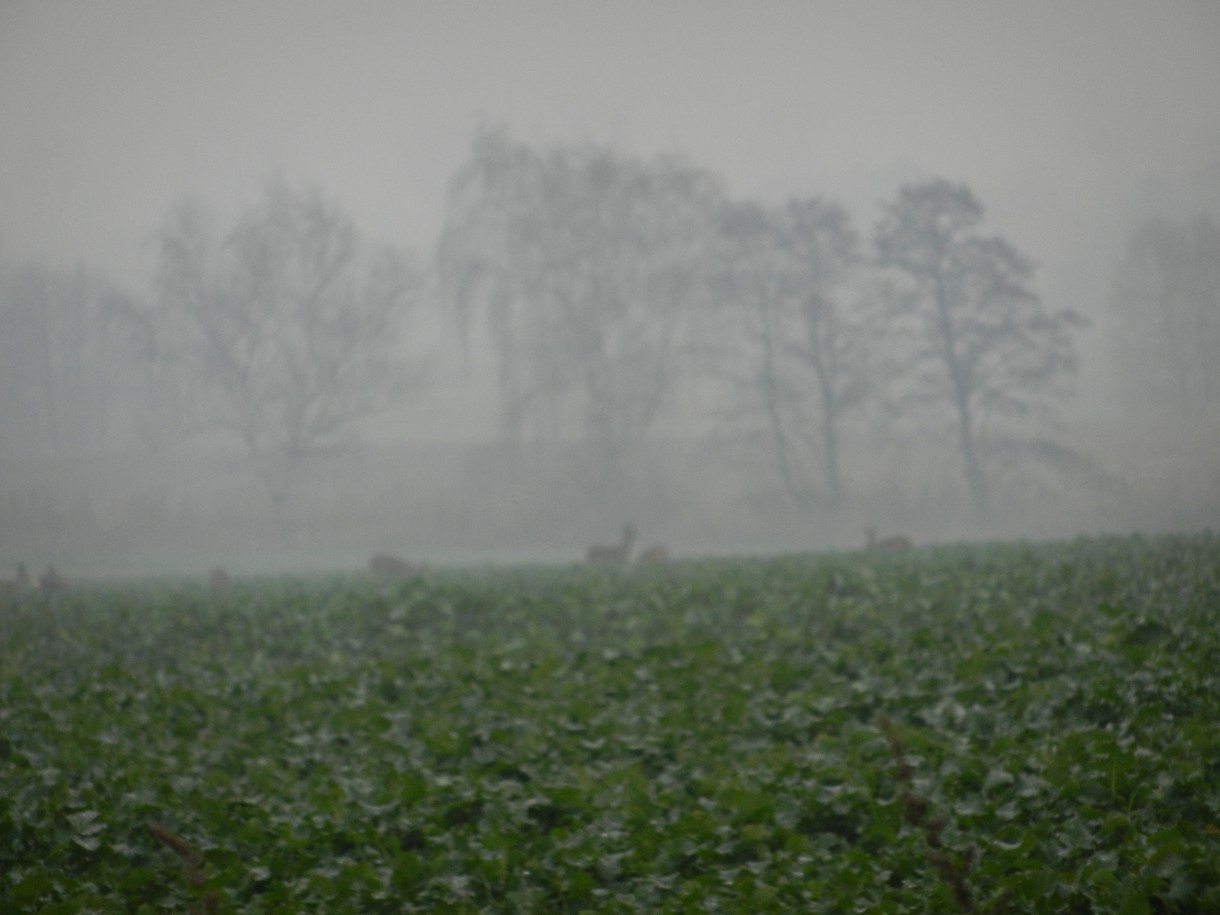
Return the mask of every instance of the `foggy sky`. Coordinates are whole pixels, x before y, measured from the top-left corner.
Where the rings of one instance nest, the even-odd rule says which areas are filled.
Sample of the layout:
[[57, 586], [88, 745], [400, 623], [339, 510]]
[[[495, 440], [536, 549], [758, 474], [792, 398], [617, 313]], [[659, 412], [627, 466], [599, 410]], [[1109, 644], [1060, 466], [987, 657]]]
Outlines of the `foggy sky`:
[[316, 184], [348, 210], [367, 237], [426, 249], [440, 229], [447, 178], [466, 155], [476, 126], [502, 122], [527, 143], [597, 140], [641, 156], [675, 151], [725, 176], [733, 193], [777, 201], [791, 194], [824, 193], [847, 202], [869, 231], [873, 205], [908, 180], [937, 176], [967, 182], [987, 208], [988, 223], [1039, 264], [1038, 289], [1049, 305], [1096, 312], [1108, 288], [1114, 257], [1137, 208], [1148, 205], [1220, 204], [1220, 189], [1198, 191], [1220, 173], [1220, 6], [1214, 2], [923, 2], [856, 4], [823, 2], [713, 3], [438, 2], [434, 3], [164, 2], [47, 3], [38, 0], [0, 2], [0, 257], [99, 266], [126, 283], [146, 280], [151, 252], [146, 240], [172, 203], [190, 194], [227, 216], [255, 199], [269, 175]]

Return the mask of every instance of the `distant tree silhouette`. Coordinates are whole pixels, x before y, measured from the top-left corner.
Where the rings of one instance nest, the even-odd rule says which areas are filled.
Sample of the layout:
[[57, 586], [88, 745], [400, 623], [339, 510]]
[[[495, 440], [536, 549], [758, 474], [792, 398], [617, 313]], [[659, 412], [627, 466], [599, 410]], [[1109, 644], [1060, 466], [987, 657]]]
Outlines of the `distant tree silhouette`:
[[146, 349], [150, 359], [171, 363], [202, 391], [201, 426], [229, 431], [243, 443], [278, 514], [304, 461], [344, 439], [357, 421], [383, 408], [423, 381], [423, 371], [403, 364], [400, 328], [419, 295], [420, 277], [404, 256], [388, 248], [371, 248], [361, 241], [351, 220], [319, 191], [295, 189], [279, 179], [268, 184], [260, 202], [248, 209], [226, 235], [215, 235], [202, 208], [186, 202], [174, 208], [156, 235], [158, 263], [156, 298], [146, 315], [150, 332]]
[[846, 495], [841, 466], [844, 424], [851, 411], [861, 406], [874, 380], [869, 341], [852, 287], [861, 261], [857, 236], [844, 209], [835, 204], [817, 198], [791, 200], [779, 209], [748, 202], [726, 204], [721, 211], [713, 275], [716, 301], [728, 325], [716, 328], [721, 337], [709, 346], [715, 373], [728, 378], [736, 394], [731, 419], [761, 418], [786, 492], [797, 506], [809, 510], [838, 506]]
[[1012, 430], [1028, 423], [1049, 421], [1068, 390], [1077, 364], [1072, 332], [1086, 323], [1074, 310], [1049, 310], [1032, 289], [1033, 266], [1003, 238], [980, 234], [983, 209], [967, 186], [938, 179], [901, 188], [895, 200], [888, 205], [874, 236], [878, 261], [893, 281], [884, 300], [889, 340], [905, 344], [905, 370], [901, 377], [904, 409], [945, 408], [953, 423], [970, 501], [980, 520], [990, 515], [990, 495], [986, 459], [989, 451], [1013, 440]]
[[501, 431], [506, 439], [552, 438], [575, 433], [592, 442], [600, 458], [610, 467], [648, 430], [672, 394], [681, 371], [679, 352], [706, 253], [705, 238], [720, 186], [708, 173], [672, 158], [636, 159], [595, 144], [537, 148], [516, 142], [500, 129], [477, 135], [470, 158], [453, 178], [438, 261], [444, 295], [464, 328], [477, 312], [485, 315], [498, 362]]

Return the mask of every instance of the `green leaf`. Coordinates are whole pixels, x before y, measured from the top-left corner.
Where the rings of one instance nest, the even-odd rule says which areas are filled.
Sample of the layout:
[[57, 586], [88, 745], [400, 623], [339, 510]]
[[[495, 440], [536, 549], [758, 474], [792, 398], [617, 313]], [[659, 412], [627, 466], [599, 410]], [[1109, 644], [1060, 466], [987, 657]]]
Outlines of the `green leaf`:
[[85, 810], [68, 816], [67, 819], [77, 833], [81, 835], [93, 835], [105, 829], [105, 824], [97, 821], [101, 814], [96, 810]]

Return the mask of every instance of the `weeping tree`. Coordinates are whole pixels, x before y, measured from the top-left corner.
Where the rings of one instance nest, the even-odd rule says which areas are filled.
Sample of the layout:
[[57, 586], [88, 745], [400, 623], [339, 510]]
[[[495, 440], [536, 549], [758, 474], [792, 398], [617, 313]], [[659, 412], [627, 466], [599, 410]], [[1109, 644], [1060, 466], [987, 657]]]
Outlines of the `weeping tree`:
[[868, 332], [858, 297], [859, 243], [846, 212], [837, 205], [817, 199], [793, 199], [780, 209], [750, 202], [726, 204], [721, 213], [714, 272], [717, 304], [728, 320], [716, 329], [721, 342], [712, 348], [717, 373], [728, 376], [737, 393], [733, 419], [760, 420], [785, 489], [795, 506], [808, 510], [839, 506], [846, 494], [841, 463], [844, 424], [854, 410], [861, 406], [872, 382]]
[[501, 433], [508, 440], [576, 435], [589, 441], [608, 469], [615, 469], [627, 450], [642, 438], [674, 394], [681, 370], [679, 351], [687, 331], [705, 257], [709, 218], [719, 194], [719, 183], [707, 173], [674, 158], [637, 159], [594, 144], [531, 148], [497, 129], [476, 135], [470, 158], [455, 175], [449, 191], [447, 218], [438, 254], [439, 276], [445, 297], [467, 333], [476, 315], [484, 316], [498, 367]]
[[400, 252], [364, 243], [349, 217], [316, 189], [297, 189], [277, 179], [267, 185], [260, 201], [246, 210], [226, 234], [215, 232], [204, 209], [187, 202], [174, 207], [156, 234], [156, 296], [140, 318], [145, 354], [156, 375], [180, 378], [193, 392], [194, 429], [219, 429], [231, 434], [244, 446], [278, 516], [305, 461], [350, 437], [357, 422], [387, 407], [423, 380], [422, 370], [404, 362], [403, 321], [420, 296], [419, 275]]
[[1049, 423], [1070, 388], [1077, 364], [1073, 333], [1086, 322], [1071, 309], [1051, 310], [1034, 293], [1032, 264], [1003, 238], [982, 233], [983, 208], [968, 188], [940, 179], [901, 188], [895, 200], [887, 205], [874, 237], [878, 262], [893, 280], [883, 301], [890, 340], [904, 345], [901, 407], [905, 410], [933, 409], [947, 416], [954, 430], [969, 499], [980, 522], [989, 516], [991, 501], [987, 462], [1018, 451], [1070, 464], [1071, 456], [1046, 441], [1024, 438], [1030, 426]]

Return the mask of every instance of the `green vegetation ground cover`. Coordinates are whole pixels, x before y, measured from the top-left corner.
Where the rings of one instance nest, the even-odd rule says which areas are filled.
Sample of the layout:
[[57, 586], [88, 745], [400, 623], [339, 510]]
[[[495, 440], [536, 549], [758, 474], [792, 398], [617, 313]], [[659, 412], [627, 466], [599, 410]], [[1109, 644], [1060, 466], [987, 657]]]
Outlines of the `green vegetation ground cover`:
[[627, 573], [578, 566], [444, 571], [393, 584], [350, 578], [241, 581], [221, 593], [187, 581], [98, 586], [0, 603], [0, 911], [20, 913], [143, 912], [953, 912], [1176, 913], [1220, 911], [1220, 537], [1204, 535], [921, 549], [904, 555], [851, 554], [689, 562]]

